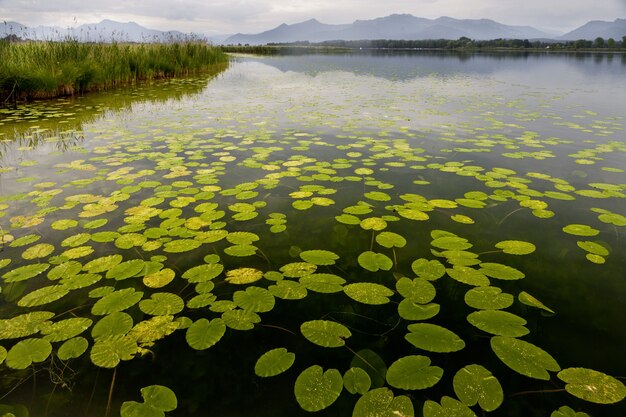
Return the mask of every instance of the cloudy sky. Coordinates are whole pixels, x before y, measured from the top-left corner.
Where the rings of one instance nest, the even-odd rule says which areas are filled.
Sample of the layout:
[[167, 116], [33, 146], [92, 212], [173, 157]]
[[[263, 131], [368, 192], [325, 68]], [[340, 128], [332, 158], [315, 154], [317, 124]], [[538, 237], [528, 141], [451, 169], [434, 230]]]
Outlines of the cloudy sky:
[[409, 13], [420, 17], [433, 18], [444, 16], [459, 18], [488, 18], [507, 24], [530, 25], [540, 29], [556, 32], [567, 32], [591, 20], [613, 20], [617, 18], [626, 18], [626, 0], [385, 0], [150, 0], [0, 0], [0, 21], [15, 21], [29, 26], [42, 25], [74, 26], [109, 19], [125, 22], [134, 21], [149, 28], [211, 34], [254, 33], [270, 29], [282, 23], [290, 24], [314, 18], [324, 23], [350, 23], [357, 19], [368, 19], [385, 16], [394, 13]]

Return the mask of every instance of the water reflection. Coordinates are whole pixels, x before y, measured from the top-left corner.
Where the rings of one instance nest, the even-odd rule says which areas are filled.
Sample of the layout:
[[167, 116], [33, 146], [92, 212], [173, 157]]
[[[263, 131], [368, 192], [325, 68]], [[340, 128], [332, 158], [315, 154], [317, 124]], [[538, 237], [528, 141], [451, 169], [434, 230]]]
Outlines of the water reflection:
[[67, 97], [51, 100], [45, 100], [22, 104], [14, 108], [0, 108], [0, 168], [6, 165], [8, 161], [15, 161], [20, 151], [64, 152], [81, 144], [83, 140], [83, 126], [102, 118], [110, 117], [115, 113], [146, 103], [159, 103], [168, 107], [173, 102], [182, 100], [201, 93], [207, 86], [212, 77], [205, 77], [166, 80], [98, 93], [91, 93], [83, 96]]

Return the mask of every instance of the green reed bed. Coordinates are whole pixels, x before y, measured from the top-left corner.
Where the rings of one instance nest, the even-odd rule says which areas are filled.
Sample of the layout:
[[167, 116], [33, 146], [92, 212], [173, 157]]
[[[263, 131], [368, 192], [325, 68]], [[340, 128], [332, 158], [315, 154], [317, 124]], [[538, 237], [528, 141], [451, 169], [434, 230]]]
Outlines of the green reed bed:
[[164, 44], [123, 44], [85, 43], [70, 40], [62, 42], [24, 42], [18, 43], [0, 42], [0, 98], [4, 104], [24, 99], [47, 98], [104, 89], [145, 80], [188, 75], [217, 69], [226, 65], [228, 58], [220, 49], [201, 42], [188, 42]]

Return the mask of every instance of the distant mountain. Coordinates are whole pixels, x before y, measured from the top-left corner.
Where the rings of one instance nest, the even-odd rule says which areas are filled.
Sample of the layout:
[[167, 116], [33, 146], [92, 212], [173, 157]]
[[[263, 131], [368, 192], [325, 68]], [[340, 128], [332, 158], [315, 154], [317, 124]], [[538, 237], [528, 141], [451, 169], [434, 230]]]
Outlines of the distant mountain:
[[463, 36], [477, 40], [504, 38], [528, 39], [547, 38], [553, 38], [557, 35], [544, 32], [528, 26], [509, 26], [487, 19], [474, 20], [470, 19], [461, 20], [448, 17], [441, 17], [437, 19], [429, 19], [421, 18], [408, 14], [394, 14], [389, 16], [370, 20], [358, 20], [351, 24], [341, 25], [330, 25], [321, 23], [314, 19], [292, 25], [283, 24], [271, 30], [254, 35], [238, 34], [227, 38], [223, 43], [230, 44], [264, 44], [272, 42], [287, 42], [302, 41], [319, 42], [329, 40], [354, 40], [377, 39], [414, 40], [431, 39], [457, 39]]
[[582, 39], [593, 40], [599, 37], [606, 39], [612, 38], [616, 40], [621, 40], [623, 36], [626, 36], [626, 19], [617, 19], [613, 22], [599, 21], [591, 21], [576, 29], [563, 35], [560, 39], [567, 40], [575, 40]]
[[104, 20], [99, 23], [81, 25], [74, 28], [63, 28], [55, 26], [46, 26], [28, 27], [15, 22], [0, 22], [0, 38], [12, 34], [24, 39], [47, 40], [61, 40], [70, 38], [82, 42], [164, 42], [187, 39], [195, 36], [176, 31], [162, 31], [145, 28], [134, 22], [123, 23], [110, 20]]

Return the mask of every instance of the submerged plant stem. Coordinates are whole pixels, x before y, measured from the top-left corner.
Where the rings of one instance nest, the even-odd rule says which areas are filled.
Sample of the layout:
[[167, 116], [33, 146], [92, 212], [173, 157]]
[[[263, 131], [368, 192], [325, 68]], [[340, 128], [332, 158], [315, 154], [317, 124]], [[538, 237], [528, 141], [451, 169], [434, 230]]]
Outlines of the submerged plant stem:
[[114, 369], [112, 377], [108, 395], [106, 408], [105, 411], [104, 417], [108, 417], [110, 410], [114, 388], [116, 376], [117, 369], [117, 365]]

